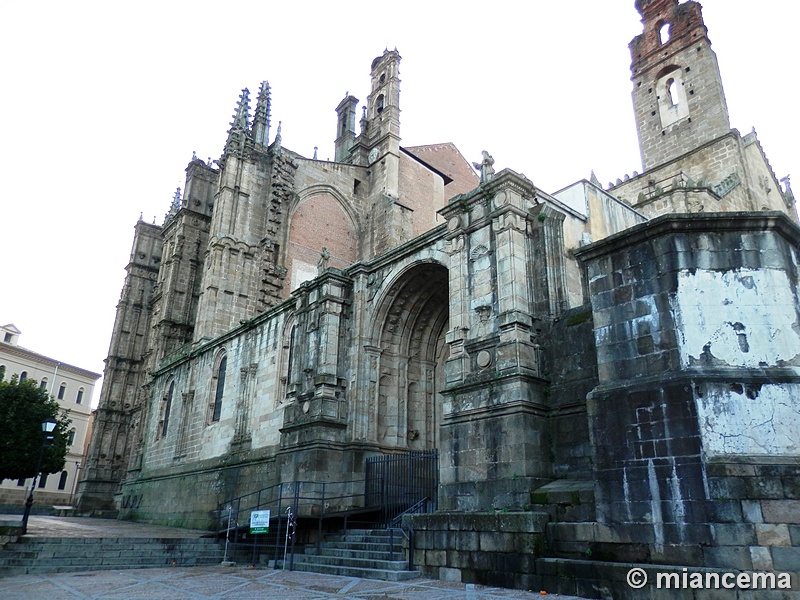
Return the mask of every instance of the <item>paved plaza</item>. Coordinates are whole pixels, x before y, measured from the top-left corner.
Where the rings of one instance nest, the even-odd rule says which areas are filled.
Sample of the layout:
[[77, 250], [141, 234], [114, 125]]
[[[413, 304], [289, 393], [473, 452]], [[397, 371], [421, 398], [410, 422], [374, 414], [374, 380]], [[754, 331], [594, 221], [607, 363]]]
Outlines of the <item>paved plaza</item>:
[[52, 574], [46, 575], [26, 575], [0, 579], [0, 598], [6, 600], [107, 599], [182, 600], [216, 598], [234, 598], [292, 600], [500, 600], [531, 600], [535, 598], [552, 598], [556, 600], [575, 600], [577, 597], [552, 594], [542, 595], [540, 591], [523, 591], [421, 579], [404, 582], [391, 582], [299, 572], [286, 572], [278, 570], [220, 566], [216, 567], [180, 567], [153, 569]]
[[[93, 571], [88, 572], [23, 575], [0, 578], [0, 600], [136, 599], [151, 600], [167, 599], [172, 600], [219, 598], [235, 598], [289, 600], [520, 600], [548, 597], [557, 600], [580, 600], [573, 596], [550, 594], [542, 595], [542, 590], [514, 590], [426, 579], [422, 578], [404, 582], [391, 582], [263, 568], [253, 568], [246, 565], [229, 567], [215, 566]], [[65, 517], [30, 516], [29, 535], [69, 538], [104, 537], [198, 537], [208, 532], [105, 519]], [[0, 520], [15, 520], [14, 516], [0, 516]]]

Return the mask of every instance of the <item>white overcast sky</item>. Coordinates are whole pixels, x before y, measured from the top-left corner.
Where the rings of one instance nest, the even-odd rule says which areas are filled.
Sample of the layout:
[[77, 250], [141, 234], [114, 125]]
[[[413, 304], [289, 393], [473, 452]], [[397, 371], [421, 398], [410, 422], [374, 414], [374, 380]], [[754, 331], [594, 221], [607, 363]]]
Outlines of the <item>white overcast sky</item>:
[[[0, 0], [0, 169], [0, 324], [13, 323], [22, 331], [21, 346], [98, 373], [102, 371], [138, 215], [161, 224], [194, 150], [200, 158], [219, 157], [241, 88], [249, 87], [254, 101], [260, 81], [268, 79], [272, 88], [272, 138], [280, 119], [284, 146], [310, 157], [316, 145], [321, 159], [332, 157], [336, 125], [334, 108], [348, 91], [364, 102], [368, 88], [370, 62], [388, 46], [401, 53], [401, 133], [403, 146], [453, 141], [469, 160], [478, 160], [482, 149], [491, 151], [498, 169], [509, 167], [528, 176], [539, 187], [551, 193], [594, 172], [603, 184], [641, 168], [631, 103], [629, 41], [642, 30], [634, 0], [358, 2], [276, 1], [30, 1]], [[800, 193], [799, 158], [797, 25], [800, 21], [800, 3], [783, 0], [703, 0], [704, 19], [719, 60], [732, 126], [747, 134], [754, 125], [778, 178], [794, 172]]]

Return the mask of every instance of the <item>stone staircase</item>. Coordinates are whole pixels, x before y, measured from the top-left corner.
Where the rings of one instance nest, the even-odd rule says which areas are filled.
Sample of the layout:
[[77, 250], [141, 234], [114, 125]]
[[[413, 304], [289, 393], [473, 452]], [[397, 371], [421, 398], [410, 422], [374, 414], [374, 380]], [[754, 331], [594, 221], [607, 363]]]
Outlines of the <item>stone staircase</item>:
[[316, 545], [306, 547], [303, 553], [295, 553], [293, 565], [294, 570], [389, 581], [403, 581], [418, 577], [420, 572], [408, 570], [407, 552], [403, 547], [403, 535], [396, 530], [392, 539], [390, 531], [383, 529], [376, 530], [349, 530], [344, 533], [325, 536], [318, 551]]
[[26, 536], [5, 545], [0, 552], [0, 577], [26, 574], [89, 571], [116, 569], [135, 569], [171, 566], [190, 566], [219, 564], [223, 557], [224, 547], [215, 540], [205, 538], [83, 538], [30, 537]]

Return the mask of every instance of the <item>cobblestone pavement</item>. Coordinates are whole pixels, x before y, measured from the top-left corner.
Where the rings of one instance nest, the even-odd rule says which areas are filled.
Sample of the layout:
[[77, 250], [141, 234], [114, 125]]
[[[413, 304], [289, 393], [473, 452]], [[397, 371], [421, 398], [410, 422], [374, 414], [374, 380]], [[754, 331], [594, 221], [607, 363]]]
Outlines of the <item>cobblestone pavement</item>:
[[180, 567], [153, 569], [52, 574], [46, 575], [24, 575], [0, 579], [0, 598], [7, 600], [126, 599], [160, 600], [189, 600], [213, 598], [234, 598], [286, 600], [518, 600], [550, 597], [554, 600], [580, 600], [575, 597], [552, 594], [543, 595], [539, 590], [531, 592], [421, 579], [398, 583], [300, 572], [286, 572], [278, 570], [219, 566], [215, 567]]

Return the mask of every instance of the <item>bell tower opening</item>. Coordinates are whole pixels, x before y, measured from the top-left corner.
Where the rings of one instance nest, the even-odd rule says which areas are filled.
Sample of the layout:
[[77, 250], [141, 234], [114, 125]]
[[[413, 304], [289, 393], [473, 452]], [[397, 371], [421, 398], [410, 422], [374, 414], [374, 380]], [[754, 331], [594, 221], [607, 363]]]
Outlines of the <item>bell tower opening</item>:
[[424, 450], [438, 448], [442, 415], [444, 378], [444, 364], [448, 357], [448, 347], [445, 340], [449, 317], [448, 270], [437, 263], [421, 263], [411, 268], [392, 285], [385, 298], [376, 329], [377, 345], [380, 349], [377, 413], [375, 433], [378, 444], [387, 448], [410, 450]]

